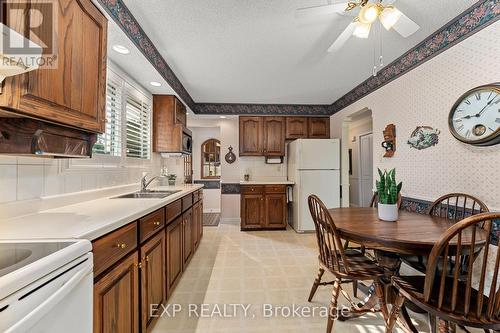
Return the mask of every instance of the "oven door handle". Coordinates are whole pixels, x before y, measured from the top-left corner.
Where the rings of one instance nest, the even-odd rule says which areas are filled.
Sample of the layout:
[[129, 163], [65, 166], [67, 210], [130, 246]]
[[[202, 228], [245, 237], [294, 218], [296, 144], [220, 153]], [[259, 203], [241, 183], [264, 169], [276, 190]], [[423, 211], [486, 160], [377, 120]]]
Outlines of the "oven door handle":
[[5, 333], [16, 333], [25, 332], [33, 326], [77, 286], [87, 274], [92, 273], [92, 265], [87, 264], [78, 272], [65, 283], [54, 293], [27, 315], [15, 324], [5, 331]]

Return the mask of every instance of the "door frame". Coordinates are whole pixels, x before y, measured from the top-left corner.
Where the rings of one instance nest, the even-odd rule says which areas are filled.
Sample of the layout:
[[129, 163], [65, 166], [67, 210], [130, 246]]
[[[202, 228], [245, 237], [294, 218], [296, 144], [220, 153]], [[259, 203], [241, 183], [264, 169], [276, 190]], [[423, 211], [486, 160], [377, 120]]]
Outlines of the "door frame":
[[[358, 154], [359, 152], [358, 159], [358, 176], [359, 182], [358, 186], [360, 202], [360, 207], [363, 207], [362, 196], [362, 179], [361, 158], [361, 137], [365, 136], [372, 135], [372, 139], [373, 141], [373, 130], [371, 131], [359, 134], [357, 138], [358, 138]], [[372, 176], [372, 185], [371, 183], [372, 189], [372, 193], [373, 191], [373, 174]], [[373, 162], [373, 147], [372, 148], [372, 164]], [[373, 142], [372, 141], [372, 146], [373, 146]], [[373, 173], [373, 169], [372, 172]]]

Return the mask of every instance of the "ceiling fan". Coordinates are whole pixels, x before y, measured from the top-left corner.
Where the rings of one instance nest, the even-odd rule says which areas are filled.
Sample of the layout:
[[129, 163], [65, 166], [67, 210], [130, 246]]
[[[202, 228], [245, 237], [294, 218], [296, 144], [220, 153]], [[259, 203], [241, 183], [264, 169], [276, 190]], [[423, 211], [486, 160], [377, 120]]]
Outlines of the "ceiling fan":
[[406, 38], [418, 31], [421, 27], [392, 5], [397, 0], [378, 0], [374, 1], [364, 0], [355, 0], [347, 2], [337, 3], [333, 3], [329, 0], [329, 4], [325, 5], [296, 9], [296, 17], [301, 18], [325, 14], [337, 13], [338, 14], [358, 12], [355, 18], [337, 38], [332, 45], [328, 48], [328, 52], [336, 52], [348, 41], [351, 36], [355, 36], [359, 38], [368, 38], [371, 30], [372, 24], [379, 20], [383, 27], [387, 30], [393, 29], [399, 33], [402, 37]]

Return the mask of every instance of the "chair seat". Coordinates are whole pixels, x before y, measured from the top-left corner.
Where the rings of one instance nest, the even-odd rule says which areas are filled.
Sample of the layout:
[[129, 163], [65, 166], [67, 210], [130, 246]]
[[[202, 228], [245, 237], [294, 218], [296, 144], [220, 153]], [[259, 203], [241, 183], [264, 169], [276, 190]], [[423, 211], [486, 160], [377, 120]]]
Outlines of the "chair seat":
[[353, 249], [349, 249], [345, 252], [348, 262], [348, 275], [338, 272], [344, 272], [344, 266], [342, 262], [340, 262], [340, 267], [337, 267], [336, 263], [334, 264], [334, 259], [330, 260], [325, 266], [334, 274], [339, 275], [343, 275], [343, 277], [347, 277], [358, 280], [367, 280], [383, 276], [385, 272], [383, 268], [379, 267], [377, 263], [373, 260], [369, 258], [362, 253], [358, 250]]
[[[478, 297], [478, 291], [472, 289], [470, 307], [471, 310], [467, 316], [464, 316], [465, 311], [465, 302], [466, 284], [461, 281], [458, 282], [456, 306], [455, 311], [451, 311], [452, 300], [449, 292], [445, 294], [442, 306], [438, 310], [439, 288], [439, 283], [434, 284], [435, 288], [433, 289], [430, 301], [427, 303], [424, 302], [424, 292], [425, 276], [393, 276], [392, 283], [399, 291], [403, 295], [425, 311], [436, 314], [442, 319], [452, 321], [464, 326], [483, 328], [487, 328], [495, 330], [500, 330], [500, 317], [490, 319], [483, 316], [479, 318], [475, 316]], [[488, 296], [483, 296], [483, 313], [487, 313]], [[446, 277], [445, 285], [449, 286], [453, 286], [453, 279], [450, 277]], [[436, 281], [440, 281], [440, 277], [436, 277]]]

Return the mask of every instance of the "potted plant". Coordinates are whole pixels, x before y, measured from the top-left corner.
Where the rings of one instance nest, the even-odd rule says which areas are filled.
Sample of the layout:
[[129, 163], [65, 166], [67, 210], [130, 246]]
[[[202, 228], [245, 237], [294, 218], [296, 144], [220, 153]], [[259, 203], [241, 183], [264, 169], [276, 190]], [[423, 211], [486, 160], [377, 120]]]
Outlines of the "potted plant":
[[168, 183], [170, 186], [174, 186], [175, 185], [177, 176], [175, 174], [172, 174], [168, 175]]
[[397, 221], [398, 217], [398, 199], [402, 186], [402, 182], [396, 184], [396, 172], [394, 168], [388, 172], [385, 169], [383, 173], [379, 168], [378, 170], [380, 180], [376, 181], [376, 186], [379, 200], [378, 205], [378, 213], [379, 219], [386, 221]]

